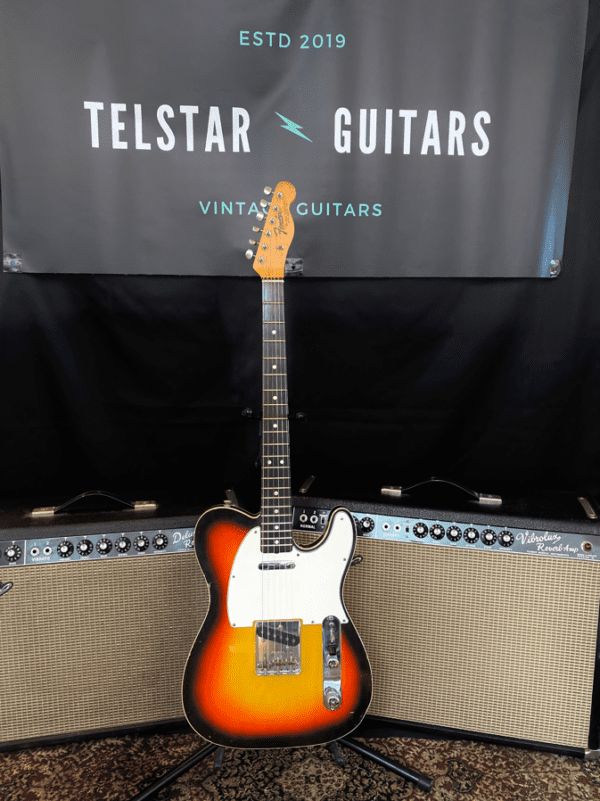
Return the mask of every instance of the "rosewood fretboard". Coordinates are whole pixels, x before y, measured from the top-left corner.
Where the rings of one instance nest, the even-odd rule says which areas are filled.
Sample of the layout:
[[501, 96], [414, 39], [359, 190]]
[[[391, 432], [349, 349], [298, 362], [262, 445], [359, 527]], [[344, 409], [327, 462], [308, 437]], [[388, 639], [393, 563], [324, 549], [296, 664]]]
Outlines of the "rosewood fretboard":
[[284, 292], [284, 279], [262, 279], [263, 301], [263, 405], [261, 529], [261, 550], [266, 553], [279, 553], [293, 550], [292, 523], [288, 412], [287, 368], [286, 355]]

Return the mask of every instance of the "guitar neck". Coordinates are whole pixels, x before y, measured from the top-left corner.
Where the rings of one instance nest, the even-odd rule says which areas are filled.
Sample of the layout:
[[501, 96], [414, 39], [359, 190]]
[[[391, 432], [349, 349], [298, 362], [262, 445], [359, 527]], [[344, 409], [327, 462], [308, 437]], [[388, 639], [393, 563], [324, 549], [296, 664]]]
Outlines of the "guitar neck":
[[263, 304], [263, 408], [261, 518], [261, 550], [266, 553], [279, 553], [293, 550], [292, 525], [288, 409], [287, 368], [285, 326], [284, 279], [262, 279]]

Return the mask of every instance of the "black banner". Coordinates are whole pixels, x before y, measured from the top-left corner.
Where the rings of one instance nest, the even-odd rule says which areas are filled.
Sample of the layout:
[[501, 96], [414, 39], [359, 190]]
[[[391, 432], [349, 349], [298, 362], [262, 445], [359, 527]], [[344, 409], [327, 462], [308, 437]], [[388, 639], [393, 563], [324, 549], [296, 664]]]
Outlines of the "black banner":
[[325, 0], [206, 3], [157, 0], [6, 0], [3, 4], [0, 138], [5, 270], [31, 272], [217, 275], [247, 275], [252, 272], [244, 257], [263, 186], [289, 180], [298, 190], [292, 211], [297, 231], [289, 255], [303, 259], [307, 276], [405, 276], [548, 277], [560, 271], [587, 13], [587, 0], [370, 0]]

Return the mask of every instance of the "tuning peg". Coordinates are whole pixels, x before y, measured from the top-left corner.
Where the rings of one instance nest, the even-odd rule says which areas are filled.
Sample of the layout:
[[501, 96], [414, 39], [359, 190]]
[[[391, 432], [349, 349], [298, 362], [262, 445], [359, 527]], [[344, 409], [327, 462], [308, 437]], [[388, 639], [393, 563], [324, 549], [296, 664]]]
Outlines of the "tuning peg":
[[262, 221], [265, 217], [265, 214], [262, 212], [260, 212], [256, 214], [256, 218], [258, 221]]
[[258, 245], [258, 243], [257, 241], [253, 239], [249, 239], [249, 244], [253, 245]]
[[249, 260], [253, 259], [255, 254], [254, 253], [251, 249], [248, 249], [245, 253], [246, 258]]
[[252, 226], [252, 230], [255, 232], [260, 232], [263, 230], [255, 226]]
[[264, 187], [264, 192], [267, 196], [268, 195], [272, 194], [273, 191], [271, 187], [267, 186]]
[[267, 209], [269, 204], [267, 200], [263, 198], [260, 201], [260, 205], [264, 211], [265, 210]]

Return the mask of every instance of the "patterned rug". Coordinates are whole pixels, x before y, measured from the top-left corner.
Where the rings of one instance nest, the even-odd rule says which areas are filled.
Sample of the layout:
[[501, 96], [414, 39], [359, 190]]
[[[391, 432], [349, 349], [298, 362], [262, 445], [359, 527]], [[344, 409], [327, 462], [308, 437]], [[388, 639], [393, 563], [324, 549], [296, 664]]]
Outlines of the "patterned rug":
[[[398, 738], [362, 740], [366, 745], [435, 780], [429, 794], [344, 747], [345, 767], [340, 767], [327, 747], [266, 751], [225, 751], [222, 767], [216, 771], [214, 753], [156, 795], [157, 801], [386, 801], [402, 799], [440, 801], [600, 801], [600, 762], [584, 762], [571, 757], [464, 741], [445, 741]], [[201, 741], [193, 734], [157, 734], [122, 737], [37, 748], [0, 754], [0, 801], [127, 801], [201, 748]]]

